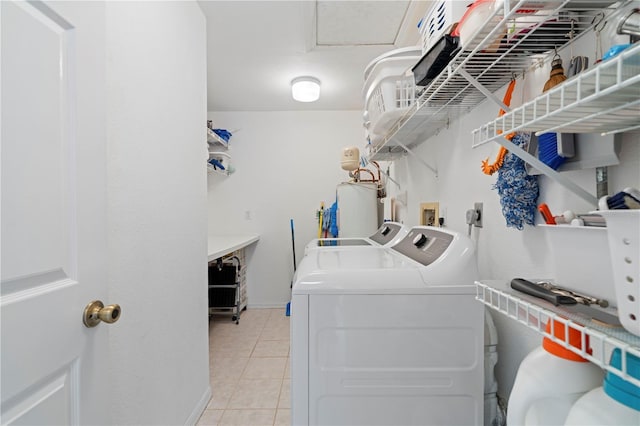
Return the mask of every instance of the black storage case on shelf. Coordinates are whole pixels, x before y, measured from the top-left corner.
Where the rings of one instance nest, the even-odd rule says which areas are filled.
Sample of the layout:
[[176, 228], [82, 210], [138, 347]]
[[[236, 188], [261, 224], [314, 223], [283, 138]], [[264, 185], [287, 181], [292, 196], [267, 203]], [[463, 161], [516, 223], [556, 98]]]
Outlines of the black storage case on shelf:
[[459, 38], [447, 34], [440, 39], [418, 62], [412, 69], [414, 76], [415, 82], [417, 86], [427, 86], [440, 74], [459, 50]]
[[[210, 308], [234, 308], [237, 304], [237, 266], [229, 264], [223, 264], [221, 269], [215, 264], [208, 267], [208, 279], [209, 283], [208, 296]], [[236, 286], [231, 288], [225, 286]], [[219, 288], [215, 287], [222, 286]]]
[[209, 305], [210, 308], [234, 308], [236, 304], [236, 288], [214, 288], [210, 287], [208, 291], [208, 295]]
[[223, 264], [221, 270], [217, 264], [209, 265], [208, 272], [208, 277], [209, 285], [233, 285], [236, 283], [237, 269], [235, 265], [229, 264]]

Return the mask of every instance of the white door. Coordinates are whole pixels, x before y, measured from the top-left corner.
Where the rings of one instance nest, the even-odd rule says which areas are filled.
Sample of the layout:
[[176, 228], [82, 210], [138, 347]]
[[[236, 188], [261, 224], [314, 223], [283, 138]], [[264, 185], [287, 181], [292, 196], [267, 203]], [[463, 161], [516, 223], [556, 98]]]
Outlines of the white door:
[[105, 117], [104, 94], [105, 54], [104, 5], [96, 2], [75, 2], [53, 3], [0, 1], [1, 29], [1, 276], [0, 299], [1, 343], [1, 424], [51, 425], [108, 424], [108, 327], [120, 326], [103, 324], [88, 329], [83, 323], [83, 310], [91, 300], [106, 298], [106, 262]]

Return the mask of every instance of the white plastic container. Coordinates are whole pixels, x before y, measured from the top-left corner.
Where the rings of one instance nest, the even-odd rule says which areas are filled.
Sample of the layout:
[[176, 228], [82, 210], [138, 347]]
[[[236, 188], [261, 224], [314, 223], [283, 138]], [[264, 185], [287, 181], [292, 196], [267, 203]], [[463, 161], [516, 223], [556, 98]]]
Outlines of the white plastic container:
[[[488, 35], [488, 33], [500, 24], [502, 16], [496, 12], [503, 7], [502, 1], [490, 0], [476, 0], [467, 10], [460, 20], [459, 24], [454, 33], [460, 37], [460, 47], [471, 49], [469, 45], [471, 41], [478, 32], [476, 42], [478, 42]], [[498, 33], [485, 46], [485, 50], [495, 52], [499, 47], [501, 39], [506, 32], [506, 27], [503, 25]]]
[[593, 213], [601, 214], [606, 221], [614, 283], [619, 318], [622, 325], [626, 330], [635, 335], [640, 336], [640, 210], [601, 210]]
[[[602, 382], [603, 374], [601, 369], [573, 352], [545, 337], [542, 346], [532, 351], [522, 362], [519, 368], [509, 400], [507, 414], [507, 425], [519, 426], [524, 425], [530, 426], [535, 425], [546, 426], [563, 425], [568, 413], [575, 401], [587, 392], [599, 386]], [[551, 332], [551, 320], [547, 325], [547, 332], [561, 340], [565, 340], [565, 326], [557, 321]], [[581, 348], [581, 334], [576, 330], [569, 327], [569, 343], [573, 346]]]
[[[640, 387], [622, 379], [611, 373], [607, 373], [603, 386], [595, 389], [581, 397], [572, 407], [566, 419], [565, 426], [587, 426], [591, 425], [640, 426]], [[640, 379], [640, 358], [627, 353], [627, 373], [636, 379]], [[612, 355], [611, 365], [620, 369], [621, 357], [620, 349], [615, 349]]]
[[498, 385], [494, 372], [498, 359], [497, 344], [498, 346], [498, 334], [493, 320], [489, 312], [485, 310], [484, 341], [484, 372], [485, 376], [484, 381], [484, 425], [491, 426], [499, 424], [498, 417], [497, 391]]
[[412, 47], [393, 50], [374, 59], [365, 69], [365, 82], [363, 88], [363, 96], [365, 108], [365, 124], [372, 140], [376, 140], [376, 135], [384, 135], [393, 124], [399, 119], [416, 100], [416, 88], [413, 76], [410, 70], [420, 59], [421, 52], [419, 47]]
[[440, 39], [444, 35], [449, 33], [453, 24], [459, 21], [467, 9], [468, 2], [462, 1], [439, 0], [433, 5], [425, 15], [421, 22], [419, 31], [421, 36], [422, 48], [422, 55], [426, 54]]
[[415, 81], [412, 74], [407, 76], [390, 76], [382, 79], [373, 87], [371, 92], [367, 98], [365, 106], [368, 112], [369, 124], [369, 132], [374, 135], [383, 135], [387, 133], [394, 123], [404, 115], [416, 100], [416, 90]]

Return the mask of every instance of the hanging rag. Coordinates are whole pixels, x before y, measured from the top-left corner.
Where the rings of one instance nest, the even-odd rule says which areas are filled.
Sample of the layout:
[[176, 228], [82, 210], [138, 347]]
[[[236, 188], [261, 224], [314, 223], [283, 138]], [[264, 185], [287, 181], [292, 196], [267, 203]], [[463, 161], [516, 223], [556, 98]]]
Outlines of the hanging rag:
[[322, 212], [323, 217], [322, 221], [322, 225], [323, 237], [326, 238], [328, 237], [328, 233], [331, 226], [331, 218], [330, 209], [324, 209]]
[[330, 208], [330, 232], [333, 236], [334, 237], [338, 237], [339, 229], [338, 231], [337, 218], [337, 212], [338, 206], [337, 201], [335, 201]]
[[[525, 224], [530, 225], [534, 225], [537, 206], [537, 200], [539, 192], [537, 177], [527, 174], [524, 161], [512, 153], [507, 153], [504, 158], [503, 166], [498, 170], [498, 177], [493, 187], [498, 191], [503, 215], [505, 217], [507, 226], [522, 230]], [[510, 142], [526, 150], [531, 136], [530, 133], [516, 132]]]

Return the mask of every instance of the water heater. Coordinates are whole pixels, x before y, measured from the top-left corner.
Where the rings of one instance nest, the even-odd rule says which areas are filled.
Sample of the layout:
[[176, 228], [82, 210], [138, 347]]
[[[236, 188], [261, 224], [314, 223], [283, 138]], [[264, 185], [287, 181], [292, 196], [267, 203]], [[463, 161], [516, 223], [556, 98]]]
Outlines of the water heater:
[[374, 183], [342, 183], [337, 186], [338, 216], [339, 237], [366, 237], [372, 235], [377, 229], [379, 225], [378, 218], [377, 185]]

